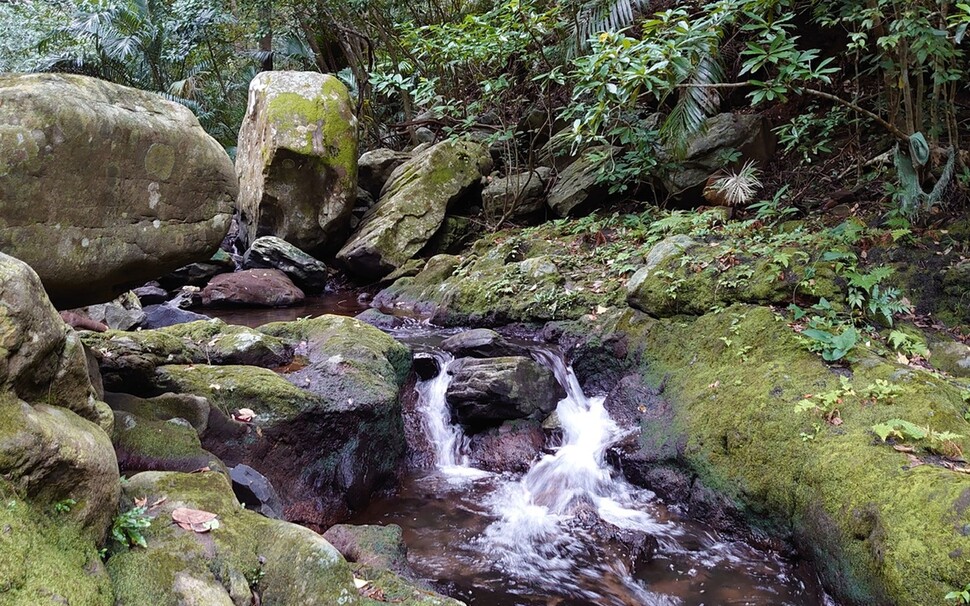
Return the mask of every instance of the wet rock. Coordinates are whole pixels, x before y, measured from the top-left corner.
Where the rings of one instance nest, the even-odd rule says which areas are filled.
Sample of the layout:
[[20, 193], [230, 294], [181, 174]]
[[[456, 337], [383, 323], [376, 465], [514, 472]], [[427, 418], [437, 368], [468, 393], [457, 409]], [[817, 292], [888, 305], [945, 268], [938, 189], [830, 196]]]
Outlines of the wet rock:
[[247, 269], [267, 268], [282, 271], [298, 286], [306, 292], [318, 293], [323, 291], [326, 286], [328, 278], [328, 270], [324, 263], [305, 253], [296, 247], [281, 239], [274, 236], [264, 236], [255, 240], [250, 248], [245, 254], [243, 260], [243, 267]]
[[337, 254], [336, 260], [350, 272], [364, 279], [378, 279], [404, 264], [422, 249], [439, 229], [450, 205], [458, 199], [491, 168], [491, 159], [483, 146], [468, 141], [450, 140], [435, 145], [397, 168], [386, 185], [378, 203], [368, 214], [351, 238]]
[[272, 307], [283, 307], [302, 302], [306, 296], [283, 272], [273, 269], [252, 269], [216, 276], [202, 291], [202, 305], [246, 305]]
[[161, 287], [169, 291], [175, 291], [187, 286], [202, 288], [217, 276], [235, 271], [236, 265], [230, 256], [221, 250], [215, 253], [209, 260], [186, 265], [156, 279]]
[[495, 424], [504, 420], [524, 418], [541, 419], [555, 408], [558, 402], [565, 394], [552, 372], [526, 357], [501, 357], [484, 359], [464, 358], [458, 360], [450, 366], [448, 372], [454, 376], [446, 392], [446, 397], [455, 417], [464, 425]]
[[456, 357], [466, 357], [485, 358], [509, 356], [529, 356], [528, 349], [522, 346], [513, 344], [508, 341], [498, 333], [489, 329], [470, 329], [458, 333], [444, 340], [441, 345], [442, 349], [451, 353]]
[[552, 179], [552, 169], [545, 167], [540, 167], [532, 171], [513, 174], [505, 177], [492, 179], [482, 192], [482, 200], [485, 213], [494, 219], [505, 217], [509, 219], [517, 219], [538, 213], [545, 208], [545, 192], [547, 185]]
[[239, 464], [229, 470], [234, 493], [241, 503], [251, 510], [273, 519], [282, 519], [283, 505], [278, 494], [268, 479], [250, 466], [243, 464]]
[[934, 367], [957, 377], [970, 377], [970, 346], [957, 341], [945, 340], [940, 340], [930, 343], [930, 361]]
[[440, 364], [437, 359], [432, 354], [425, 352], [414, 353], [413, 364], [413, 368], [419, 379], [425, 381], [432, 379], [440, 374], [441, 369]]
[[379, 310], [371, 308], [366, 310], [355, 316], [358, 320], [365, 322], [371, 325], [384, 330], [389, 329], [397, 328], [405, 324], [405, 318], [384, 313]]
[[499, 426], [474, 435], [470, 440], [469, 453], [474, 466], [488, 471], [499, 472], [523, 473], [529, 470], [532, 464], [542, 453], [546, 440], [542, 425], [537, 421], [508, 421]]
[[165, 303], [170, 298], [167, 290], [163, 289], [158, 282], [151, 282], [140, 287], [133, 289], [132, 292], [138, 297], [139, 301], [143, 307], [150, 305], [155, 305]]
[[220, 144], [206, 134], [191, 111], [154, 93], [132, 89], [81, 75], [49, 74], [6, 74], [0, 77], [0, 197], [4, 205], [0, 250], [24, 260], [38, 272], [51, 299], [58, 308], [72, 308], [110, 300], [128, 289], [186, 264], [207, 259], [218, 247], [228, 228], [238, 184], [230, 160]]
[[71, 310], [58, 312], [60, 316], [67, 325], [76, 330], [87, 330], [97, 332], [103, 332], [110, 329], [106, 324], [93, 320], [86, 314]]
[[573, 503], [570, 513], [573, 525], [580, 527], [592, 541], [594, 546], [601, 554], [600, 558], [605, 561], [622, 563], [630, 574], [637, 574], [652, 561], [659, 546], [658, 540], [644, 531], [628, 528], [622, 528], [608, 522], [599, 517], [596, 507], [587, 495]]
[[259, 73], [250, 84], [247, 113], [240, 130], [236, 166], [240, 184], [238, 204], [242, 218], [240, 229], [247, 247], [260, 237], [270, 235], [280, 237], [306, 253], [317, 255], [335, 250], [345, 238], [356, 196], [358, 141], [355, 115], [347, 89], [335, 76], [313, 72], [273, 71]]
[[380, 148], [363, 153], [358, 160], [358, 185], [376, 199], [380, 197], [382, 190], [395, 169], [402, 164], [411, 159], [412, 155], [410, 152], [402, 152], [384, 148]]
[[143, 327], [147, 329], [154, 329], [172, 326], [177, 324], [211, 320], [208, 316], [198, 313], [182, 309], [173, 305], [165, 304], [159, 304], [157, 305], [150, 305], [143, 308], [145, 315]]
[[559, 173], [553, 185], [548, 191], [547, 204], [558, 217], [575, 216], [590, 212], [592, 202], [601, 205], [609, 192], [606, 186], [598, 183], [600, 172], [603, 162], [602, 155], [607, 152], [606, 148], [593, 148], [585, 152], [575, 161]]
[[92, 305], [73, 311], [79, 314], [85, 315], [94, 322], [104, 325], [111, 329], [126, 330], [131, 330], [143, 324], [146, 317], [139, 300], [133, 292], [124, 294], [112, 301], [102, 304]]

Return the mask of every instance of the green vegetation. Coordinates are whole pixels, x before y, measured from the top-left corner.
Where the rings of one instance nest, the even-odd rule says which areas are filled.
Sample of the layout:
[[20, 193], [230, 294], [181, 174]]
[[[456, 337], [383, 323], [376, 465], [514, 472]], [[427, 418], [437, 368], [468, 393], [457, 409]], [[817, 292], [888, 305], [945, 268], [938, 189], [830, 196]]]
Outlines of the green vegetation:
[[147, 544], [143, 532], [151, 526], [152, 517], [147, 512], [147, 506], [137, 506], [121, 513], [113, 519], [110, 531], [111, 538], [123, 547], [136, 546], [146, 548]]

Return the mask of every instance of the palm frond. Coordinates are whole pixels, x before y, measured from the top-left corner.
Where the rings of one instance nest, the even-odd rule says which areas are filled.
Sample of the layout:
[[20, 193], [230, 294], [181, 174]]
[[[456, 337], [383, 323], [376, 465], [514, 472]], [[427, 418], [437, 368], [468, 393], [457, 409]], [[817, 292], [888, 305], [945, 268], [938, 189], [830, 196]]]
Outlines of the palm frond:
[[574, 35], [580, 49], [585, 49], [588, 45], [589, 39], [603, 31], [616, 32], [631, 26], [634, 22], [636, 11], [646, 10], [649, 5], [649, 0], [592, 0], [584, 3], [576, 15]]
[[707, 118], [717, 113], [720, 108], [720, 95], [717, 89], [710, 86], [724, 81], [725, 73], [714, 52], [702, 54], [696, 62], [694, 68], [682, 81], [684, 85], [680, 90], [677, 102], [660, 128], [661, 137], [678, 156], [682, 156], [686, 149], [686, 143], [691, 136], [703, 131]]

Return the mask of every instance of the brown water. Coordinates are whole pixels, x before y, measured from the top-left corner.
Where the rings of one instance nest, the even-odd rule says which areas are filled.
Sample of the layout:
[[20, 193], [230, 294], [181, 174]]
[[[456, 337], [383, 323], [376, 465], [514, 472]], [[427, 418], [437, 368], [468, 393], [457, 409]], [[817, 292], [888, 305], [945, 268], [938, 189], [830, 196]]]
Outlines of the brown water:
[[409, 561], [417, 574], [437, 584], [442, 590], [475, 606], [629, 606], [652, 605], [716, 606], [815, 606], [835, 604], [822, 593], [810, 569], [794, 566], [773, 553], [758, 550], [742, 542], [725, 539], [704, 525], [685, 519], [653, 499], [648, 511], [659, 523], [678, 529], [676, 538], [663, 539], [653, 560], [632, 578], [640, 587], [632, 587], [621, 566], [611, 566], [610, 562], [598, 561], [598, 552], [571, 554], [570, 584], [557, 579], [536, 577], [516, 568], [521, 563], [504, 557], [501, 551], [481, 539], [498, 519], [489, 504], [493, 494], [512, 478], [496, 475], [475, 479], [462, 479], [437, 471], [406, 477], [396, 495], [375, 501], [350, 522], [357, 524], [398, 524], [403, 528]]
[[280, 321], [291, 321], [307, 317], [315, 317], [326, 314], [354, 316], [367, 309], [369, 305], [358, 302], [357, 298], [359, 293], [355, 291], [334, 292], [306, 298], [302, 304], [290, 307], [274, 308], [256, 308], [242, 307], [208, 308], [199, 311], [211, 317], [218, 318], [228, 323], [254, 328], [268, 323]]

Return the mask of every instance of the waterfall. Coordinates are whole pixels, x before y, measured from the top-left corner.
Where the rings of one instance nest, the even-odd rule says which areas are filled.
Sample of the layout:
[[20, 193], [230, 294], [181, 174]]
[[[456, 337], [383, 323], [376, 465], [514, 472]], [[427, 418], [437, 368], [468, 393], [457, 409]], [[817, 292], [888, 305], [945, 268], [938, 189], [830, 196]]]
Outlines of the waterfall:
[[479, 475], [483, 472], [470, 467], [467, 455], [463, 453], [467, 440], [460, 425], [452, 423], [450, 410], [447, 403], [446, 395], [451, 379], [448, 369], [454, 360], [452, 354], [435, 349], [429, 352], [434, 358], [440, 370], [436, 376], [431, 379], [418, 382], [415, 387], [419, 402], [418, 410], [422, 416], [421, 421], [434, 452], [435, 464], [442, 471], [455, 475]]

